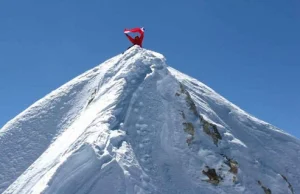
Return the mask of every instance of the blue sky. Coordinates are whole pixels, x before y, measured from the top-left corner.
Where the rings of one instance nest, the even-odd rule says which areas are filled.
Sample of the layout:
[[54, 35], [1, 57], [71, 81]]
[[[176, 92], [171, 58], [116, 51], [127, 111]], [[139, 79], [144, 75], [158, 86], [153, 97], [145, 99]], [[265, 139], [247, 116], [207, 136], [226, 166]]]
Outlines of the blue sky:
[[68, 0], [36, 1], [31, 0], [25, 1], [0, 1], [0, 92], [1, 96], [0, 105], [0, 127], [30, 105], [50, 92], [76, 76], [109, 58], [123, 52], [130, 44], [123, 34], [123, 28], [142, 26], [146, 28], [144, 43], [144, 47], [164, 54], [169, 65], [203, 82], [225, 97], [251, 114], [287, 131], [300, 138], [300, 128], [298, 122], [300, 118], [300, 16], [300, 0], [294, 0], [285, 1], [279, 0], [266, 1], [236, 0], [228, 0], [160, 1], [156, 0], [148, 1], [140, 1], [92, 0], [88, 1]]

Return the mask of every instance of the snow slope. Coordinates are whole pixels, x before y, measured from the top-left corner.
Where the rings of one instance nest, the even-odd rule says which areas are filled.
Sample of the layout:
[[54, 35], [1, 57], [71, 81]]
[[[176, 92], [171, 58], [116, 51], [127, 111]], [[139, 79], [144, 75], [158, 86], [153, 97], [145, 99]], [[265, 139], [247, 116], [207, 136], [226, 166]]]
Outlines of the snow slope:
[[34, 104], [4, 126], [0, 131], [0, 193], [42, 193], [46, 194], [61, 193], [85, 193], [89, 194], [108, 193], [159, 193], [163, 194], [170, 193], [271, 193], [300, 193], [300, 141], [287, 133], [246, 113], [200, 82], [166, 65], [165, 59], [161, 54], [135, 46], [74, 79], [48, 95]]

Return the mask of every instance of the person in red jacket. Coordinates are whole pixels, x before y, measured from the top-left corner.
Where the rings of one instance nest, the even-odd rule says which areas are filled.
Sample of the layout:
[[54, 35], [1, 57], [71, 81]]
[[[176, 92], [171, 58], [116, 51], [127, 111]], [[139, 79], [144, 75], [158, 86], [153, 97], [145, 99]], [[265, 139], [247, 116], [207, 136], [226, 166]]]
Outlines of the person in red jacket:
[[[135, 28], [131, 29], [125, 29], [124, 32], [127, 37], [132, 44], [134, 44], [131, 46], [136, 45], [140, 45], [138, 46], [142, 47], [142, 45], [144, 37], [144, 28]], [[139, 36], [135, 36], [135, 38], [133, 38], [129, 35], [127, 34], [130, 33], [138, 33], [141, 35]]]

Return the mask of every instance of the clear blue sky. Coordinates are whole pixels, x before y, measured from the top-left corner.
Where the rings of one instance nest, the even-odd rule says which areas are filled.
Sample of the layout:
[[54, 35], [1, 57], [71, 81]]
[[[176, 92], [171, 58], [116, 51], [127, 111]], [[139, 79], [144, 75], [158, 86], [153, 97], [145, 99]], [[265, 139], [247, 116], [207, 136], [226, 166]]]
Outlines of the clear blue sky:
[[234, 103], [253, 115], [285, 130], [299, 138], [300, 134], [299, 120], [300, 114], [300, 0], [226, 0], [163, 1], [159, 0], [145, 1], [98, 0], [82, 1], [77, 0], [27, 1], [17, 0], [13, 1], [0, 1], [0, 92], [1, 96], [0, 105], [0, 127], [30, 105], [51, 91], [78, 75], [111, 57], [123, 52], [130, 44], [123, 34], [123, 29], [142, 25], [146, 28], [144, 47], [165, 54], [169, 65], [203, 82]]

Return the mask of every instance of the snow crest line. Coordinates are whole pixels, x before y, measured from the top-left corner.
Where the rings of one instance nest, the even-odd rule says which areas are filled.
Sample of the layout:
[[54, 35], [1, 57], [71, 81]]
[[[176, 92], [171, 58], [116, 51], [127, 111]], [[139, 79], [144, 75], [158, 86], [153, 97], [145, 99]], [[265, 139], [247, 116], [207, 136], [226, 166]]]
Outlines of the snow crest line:
[[203, 193], [213, 194], [218, 193], [246, 194], [259, 193], [300, 193], [300, 141], [279, 129], [248, 114], [202, 83], [166, 65], [166, 60], [161, 54], [135, 46], [116, 56], [65, 84], [31, 106], [9, 122], [0, 131], [0, 193], [9, 194], [29, 193], [33, 194], [74, 193], [96, 194], [100, 193], [123, 194], [151, 194], [184, 193], [190, 194]]

